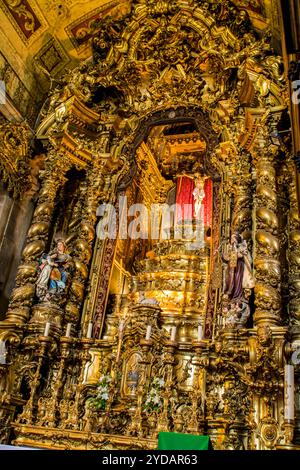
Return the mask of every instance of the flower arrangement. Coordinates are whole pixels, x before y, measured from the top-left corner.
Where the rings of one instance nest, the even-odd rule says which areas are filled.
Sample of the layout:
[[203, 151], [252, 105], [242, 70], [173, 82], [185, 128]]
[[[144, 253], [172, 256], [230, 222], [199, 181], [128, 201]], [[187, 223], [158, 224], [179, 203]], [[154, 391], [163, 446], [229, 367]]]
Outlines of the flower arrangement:
[[101, 377], [100, 378], [97, 387], [97, 394], [96, 396], [89, 399], [90, 406], [95, 410], [105, 410], [107, 401], [108, 401], [109, 397], [110, 389], [110, 385], [112, 381], [112, 379], [110, 375], [105, 375]]
[[161, 392], [163, 387], [165, 383], [163, 378], [154, 378], [144, 404], [144, 409], [147, 411], [158, 411], [161, 407], [163, 403], [161, 396]]

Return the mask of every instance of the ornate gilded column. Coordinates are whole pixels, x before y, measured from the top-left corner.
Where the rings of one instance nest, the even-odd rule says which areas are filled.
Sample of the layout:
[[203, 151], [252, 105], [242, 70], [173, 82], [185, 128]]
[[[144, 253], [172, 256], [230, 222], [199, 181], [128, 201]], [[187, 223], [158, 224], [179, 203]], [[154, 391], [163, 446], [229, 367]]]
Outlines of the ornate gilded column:
[[[116, 239], [112, 238], [107, 238], [103, 240], [97, 237], [94, 246], [94, 252], [90, 271], [90, 275], [88, 283], [87, 296], [84, 303], [81, 326], [82, 331], [86, 331], [89, 322], [93, 322], [93, 336], [98, 339], [102, 332], [104, 317], [104, 310], [106, 303], [108, 285], [115, 251]], [[112, 140], [110, 147], [110, 153], [103, 155], [105, 159], [102, 172], [103, 184], [102, 191], [98, 198], [92, 203], [93, 197], [91, 193], [91, 204], [93, 204], [93, 213], [95, 217], [97, 209], [100, 203], [107, 203], [115, 205], [116, 215], [119, 210], [116, 191], [118, 181], [120, 180], [121, 176], [126, 174], [128, 170], [128, 164], [122, 154], [122, 142], [118, 141], [119, 145], [116, 145], [116, 138]], [[116, 220], [117, 225], [116, 230], [118, 229], [118, 221]]]
[[[300, 220], [298, 208], [297, 183], [293, 163], [289, 160], [288, 165], [289, 184], [288, 185], [290, 207], [288, 217], [288, 232], [289, 236], [288, 243], [288, 260], [289, 278], [288, 282], [289, 288], [289, 321], [292, 347], [291, 352], [291, 361], [297, 365], [299, 360], [300, 336]], [[295, 402], [296, 406], [295, 415], [295, 443], [300, 445], [300, 386], [299, 373], [296, 368], [295, 379]]]
[[28, 320], [35, 293], [35, 283], [37, 275], [37, 262], [38, 258], [45, 250], [51, 224], [57, 193], [66, 180], [64, 176], [68, 170], [70, 165], [68, 159], [55, 148], [51, 148], [45, 160], [45, 169], [41, 173], [42, 183], [36, 208], [34, 212], [32, 222], [27, 237], [26, 243], [22, 255], [22, 260], [17, 272], [16, 281], [16, 286], [13, 290], [7, 314], [5, 321], [19, 324], [23, 324]]
[[252, 174], [251, 176], [250, 156], [244, 151], [240, 150], [241, 154], [236, 165], [235, 171], [231, 181], [234, 198], [234, 203], [232, 217], [232, 224], [231, 228], [233, 232], [238, 231], [246, 241], [251, 241], [252, 235], [252, 229], [251, 190]]
[[[95, 153], [93, 166], [88, 169], [87, 174], [87, 185], [86, 200], [82, 212], [82, 219], [74, 246], [75, 254], [74, 258], [75, 270], [70, 289], [69, 299], [66, 308], [66, 320], [72, 323], [77, 323], [80, 317], [80, 313], [85, 293], [86, 284], [89, 272], [88, 268], [92, 257], [92, 250], [96, 232], [97, 210], [100, 203], [108, 200], [111, 189], [111, 183], [114, 173], [112, 170], [115, 163], [112, 156], [108, 152], [112, 134], [111, 125], [99, 125], [99, 139], [97, 143], [97, 153]], [[82, 329], [85, 334], [88, 323], [91, 317], [84, 314]], [[94, 267], [92, 267], [92, 273], [99, 275], [93, 271]], [[88, 299], [90, 298], [88, 290]], [[95, 248], [98, 249], [98, 244]]]
[[74, 249], [74, 273], [71, 284], [69, 294], [69, 298], [66, 307], [66, 321], [73, 323], [77, 323], [79, 319], [81, 306], [84, 296], [85, 285], [88, 275], [88, 268], [92, 254], [92, 246], [95, 236], [95, 227], [97, 216], [97, 208], [100, 200], [103, 195], [103, 190], [105, 181], [102, 173], [103, 171], [104, 162], [100, 160], [91, 168], [87, 171], [87, 183], [86, 198], [82, 213], [82, 219], [76, 234], [76, 239], [73, 245]]
[[275, 163], [278, 151], [278, 147], [272, 144], [269, 134], [273, 131], [264, 124], [259, 129], [253, 154], [256, 172], [255, 215], [254, 225], [255, 233], [254, 265], [256, 282], [255, 287], [255, 303], [256, 309], [253, 322], [257, 325], [264, 324], [271, 326], [280, 324], [281, 303], [280, 286], [281, 281], [280, 256], [280, 245], [278, 235], [278, 211], [277, 196]]
[[[109, 280], [110, 273], [114, 256], [116, 241], [115, 239], [103, 239], [97, 238], [95, 243], [93, 260], [92, 261], [88, 291], [88, 295], [85, 302], [83, 315], [82, 330], [86, 331], [88, 323], [94, 321], [93, 336], [99, 337], [102, 326], [103, 308], [105, 305], [107, 293], [107, 284]], [[102, 194], [102, 202], [113, 204], [115, 201], [115, 187], [113, 179], [106, 175], [105, 180], [104, 190]], [[96, 210], [101, 201], [99, 199], [95, 209], [95, 213], [96, 215]], [[102, 275], [98, 276], [101, 271]]]
[[289, 295], [290, 299], [289, 303], [290, 323], [292, 332], [295, 337], [294, 339], [300, 339], [300, 219], [298, 210], [296, 180], [293, 170], [293, 163], [290, 167], [289, 197], [290, 201], [290, 207], [288, 220], [289, 246], [289, 253], [288, 257], [289, 263]]
[[[235, 232], [239, 233], [247, 243], [247, 248], [251, 254], [252, 248], [252, 181], [253, 177], [251, 169], [251, 155], [236, 142], [229, 141], [227, 142], [222, 142], [216, 150], [216, 154], [218, 159], [219, 172], [222, 178], [220, 193], [221, 194], [220, 215], [217, 221], [217, 227], [215, 227], [215, 238], [220, 241], [214, 247], [215, 258], [214, 263], [214, 288], [216, 288], [216, 295], [213, 334], [213, 338], [223, 328], [227, 309], [231, 307], [231, 301], [224, 292], [224, 276], [226, 276], [226, 265], [223, 259], [223, 255], [226, 251], [230, 243], [231, 237]], [[251, 289], [243, 289], [243, 302], [249, 304], [249, 298], [251, 294]]]

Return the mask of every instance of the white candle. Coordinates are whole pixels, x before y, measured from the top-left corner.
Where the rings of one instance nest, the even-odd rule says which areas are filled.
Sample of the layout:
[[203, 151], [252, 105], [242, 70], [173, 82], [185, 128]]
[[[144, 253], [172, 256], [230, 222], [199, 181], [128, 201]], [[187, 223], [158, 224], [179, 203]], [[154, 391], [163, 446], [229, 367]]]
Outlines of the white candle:
[[203, 339], [203, 329], [202, 325], [198, 325], [198, 331], [197, 340], [200, 341]]
[[0, 342], [0, 364], [4, 365], [5, 363], [6, 365], [6, 356], [7, 352], [6, 351], [5, 343], [2, 339]]
[[48, 321], [45, 326], [44, 332], [44, 336], [46, 337], [49, 336], [50, 327], [50, 323]]
[[121, 320], [119, 324], [119, 332], [122, 333], [124, 329], [125, 325], [125, 321], [123, 320]]
[[65, 336], [68, 337], [72, 336], [71, 335], [71, 330], [72, 324], [70, 323], [67, 324], [66, 332]]
[[152, 327], [153, 326], [149, 325], [148, 324], [146, 334], [146, 338], [144, 339], [149, 340], [150, 340], [151, 335]]
[[92, 334], [93, 324], [94, 323], [90, 322], [89, 321], [87, 333], [87, 338], [90, 339], [92, 338]]
[[295, 392], [294, 387], [294, 366], [292, 365], [285, 365], [285, 370], [284, 368], [285, 373], [284, 386], [284, 416], [285, 420], [294, 420], [295, 407], [294, 396]]
[[176, 326], [174, 326], [173, 328], [172, 326], [171, 333], [171, 341], [175, 342], [176, 338]]

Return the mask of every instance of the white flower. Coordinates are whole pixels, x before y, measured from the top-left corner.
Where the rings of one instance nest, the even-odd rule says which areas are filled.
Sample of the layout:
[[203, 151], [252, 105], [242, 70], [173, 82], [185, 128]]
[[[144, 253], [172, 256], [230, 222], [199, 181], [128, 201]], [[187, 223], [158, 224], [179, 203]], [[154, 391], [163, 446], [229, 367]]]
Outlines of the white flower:
[[164, 386], [164, 380], [165, 379], [156, 377], [155, 379], [154, 377], [153, 384], [154, 386], [158, 386], [157, 385], [161, 387]]
[[112, 378], [108, 375], [103, 375], [105, 376], [101, 376], [99, 380], [99, 385], [105, 386], [106, 385], [112, 381]]
[[160, 400], [159, 396], [155, 396], [154, 398], [153, 396], [153, 403], [156, 404], [160, 404]]
[[164, 386], [165, 382], [163, 378], [157, 377], [155, 377], [150, 388], [146, 397], [145, 403], [145, 407], [151, 410], [162, 406], [162, 400], [160, 396], [160, 389]]
[[108, 400], [109, 397], [108, 393], [104, 392], [106, 393], [102, 393], [100, 397], [101, 398], [105, 400]]

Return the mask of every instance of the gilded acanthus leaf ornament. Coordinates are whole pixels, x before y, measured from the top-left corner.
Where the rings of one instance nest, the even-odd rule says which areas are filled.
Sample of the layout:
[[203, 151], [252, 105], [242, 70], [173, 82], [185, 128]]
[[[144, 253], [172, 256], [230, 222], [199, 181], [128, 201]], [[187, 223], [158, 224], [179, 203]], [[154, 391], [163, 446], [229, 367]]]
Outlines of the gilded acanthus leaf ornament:
[[14, 124], [9, 123], [0, 125], [0, 137], [1, 145], [0, 170], [2, 174], [3, 181], [8, 185], [8, 190], [16, 197], [26, 192], [26, 189], [30, 189], [30, 167], [29, 163], [30, 153], [30, 138], [32, 137], [32, 133], [26, 124]]
[[[269, 38], [258, 39], [254, 30], [252, 30], [246, 13], [238, 10], [229, 2], [217, 2], [211, 3], [201, 2], [197, 5], [182, 4], [178, 0], [171, 5], [166, 2], [156, 2], [152, 5], [147, 2], [138, 2], [135, 7], [134, 20], [129, 15], [116, 21], [107, 17], [101, 24], [101, 31], [95, 26], [95, 34], [92, 43], [95, 53], [93, 62], [88, 62], [78, 68], [65, 88], [64, 94], [75, 93], [85, 101], [91, 101], [95, 89], [100, 85], [107, 88], [115, 86], [118, 91], [124, 94], [125, 101], [121, 106], [127, 114], [134, 102], [134, 112], [148, 112], [155, 107], [168, 105], [175, 100], [179, 103], [198, 103], [201, 98], [205, 108], [220, 106], [222, 100], [231, 101], [235, 109], [239, 98], [234, 89], [243, 89], [246, 82], [254, 86], [261, 100], [274, 102], [273, 96], [281, 86], [282, 75], [280, 58], [270, 55]], [[205, 20], [209, 13], [210, 21]]]

